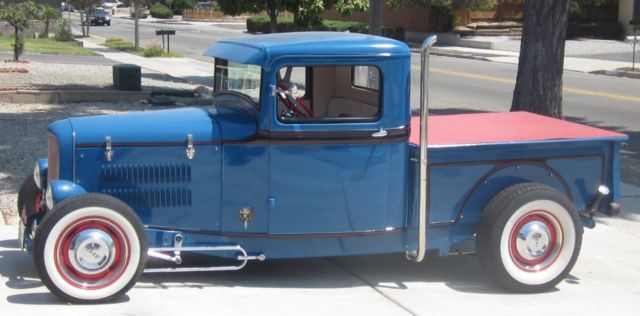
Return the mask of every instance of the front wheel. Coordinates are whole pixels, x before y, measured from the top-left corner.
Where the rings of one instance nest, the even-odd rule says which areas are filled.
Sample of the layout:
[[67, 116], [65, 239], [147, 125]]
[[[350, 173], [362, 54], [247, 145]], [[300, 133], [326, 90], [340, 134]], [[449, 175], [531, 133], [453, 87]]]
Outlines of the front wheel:
[[23, 182], [20, 188], [18, 195], [18, 199], [17, 203], [18, 213], [23, 224], [26, 225], [30, 217], [37, 213], [41, 211], [42, 195], [42, 191], [37, 187], [36, 183], [32, 174], [29, 174]]
[[38, 230], [34, 242], [34, 259], [36, 268], [43, 282], [52, 293], [69, 302], [84, 303], [95, 303], [107, 301], [121, 296], [133, 286], [141, 274], [147, 259], [147, 242], [142, 222], [132, 209], [123, 202], [112, 197], [100, 194], [87, 194], [71, 198], [55, 206], [46, 216]]
[[577, 213], [565, 195], [546, 185], [531, 183], [523, 183], [509, 187], [494, 197], [485, 209], [480, 222], [477, 243], [478, 258], [485, 271], [497, 284], [509, 290], [520, 292], [538, 292], [547, 290], [558, 284], [570, 271], [577, 259], [580, 250], [583, 230]]

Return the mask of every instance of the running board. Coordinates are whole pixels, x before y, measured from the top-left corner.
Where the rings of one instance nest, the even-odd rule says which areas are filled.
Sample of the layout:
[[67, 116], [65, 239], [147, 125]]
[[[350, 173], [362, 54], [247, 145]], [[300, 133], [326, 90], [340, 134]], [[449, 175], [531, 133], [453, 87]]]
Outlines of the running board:
[[[235, 258], [239, 261], [241, 261], [238, 265], [228, 266], [202, 267], [186, 267], [154, 268], [144, 269], [144, 273], [179, 272], [197, 272], [220, 271], [233, 271], [242, 269], [246, 265], [249, 260], [265, 261], [266, 257], [263, 253], [256, 256], [249, 256], [245, 250], [240, 245], [225, 246], [191, 247], [181, 247], [183, 236], [179, 234], [175, 236], [174, 243], [174, 247], [149, 248], [147, 253], [149, 257], [156, 258], [174, 263], [178, 265], [182, 264], [181, 252], [232, 252], [241, 253]], [[172, 256], [163, 252], [173, 252]]]

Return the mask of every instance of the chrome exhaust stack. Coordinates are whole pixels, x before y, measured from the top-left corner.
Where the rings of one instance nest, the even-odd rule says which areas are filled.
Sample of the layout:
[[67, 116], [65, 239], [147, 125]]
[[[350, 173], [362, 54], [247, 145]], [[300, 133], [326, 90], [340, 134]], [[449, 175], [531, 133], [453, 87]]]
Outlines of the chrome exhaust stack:
[[429, 55], [430, 49], [436, 42], [437, 35], [431, 35], [424, 40], [421, 46], [421, 61], [420, 90], [420, 148], [419, 163], [420, 171], [419, 194], [419, 240], [418, 251], [407, 255], [414, 261], [420, 262], [424, 259], [427, 245], [426, 234], [427, 214], [428, 192], [428, 175], [427, 170], [428, 166], [427, 157], [427, 149], [428, 145], [427, 141], [428, 95]]

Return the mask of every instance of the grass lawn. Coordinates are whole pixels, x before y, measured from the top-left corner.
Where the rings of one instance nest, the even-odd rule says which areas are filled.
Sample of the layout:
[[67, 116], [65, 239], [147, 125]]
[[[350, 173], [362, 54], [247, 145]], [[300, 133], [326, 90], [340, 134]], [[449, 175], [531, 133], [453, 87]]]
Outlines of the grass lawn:
[[147, 49], [141, 48], [135, 49], [134, 44], [128, 41], [124, 40], [120, 38], [107, 38], [102, 45], [111, 48], [144, 57], [179, 57], [181, 56], [173, 52], [169, 53], [163, 51], [161, 47], [153, 46], [146, 48]]
[[[34, 53], [57, 54], [84, 56], [96, 56], [98, 54], [91, 50], [78, 46], [75, 41], [65, 42], [59, 42], [52, 39], [48, 39], [42, 38], [43, 39], [25, 38], [25, 46], [24, 53]], [[7, 52], [13, 52], [13, 48], [11, 45], [14, 41], [13, 37], [0, 37], [0, 51]]]

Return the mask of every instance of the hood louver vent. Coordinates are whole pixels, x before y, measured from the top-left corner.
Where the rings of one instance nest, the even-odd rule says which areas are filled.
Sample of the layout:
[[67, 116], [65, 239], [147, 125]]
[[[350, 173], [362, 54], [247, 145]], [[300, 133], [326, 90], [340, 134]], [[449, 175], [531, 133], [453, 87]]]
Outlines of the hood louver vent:
[[101, 182], [102, 192], [120, 199], [132, 207], [173, 207], [190, 206], [192, 202], [191, 190], [188, 185], [191, 181], [191, 166], [182, 162], [181, 164], [131, 164], [103, 165], [101, 169]]

